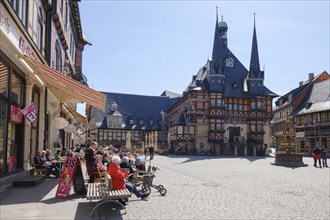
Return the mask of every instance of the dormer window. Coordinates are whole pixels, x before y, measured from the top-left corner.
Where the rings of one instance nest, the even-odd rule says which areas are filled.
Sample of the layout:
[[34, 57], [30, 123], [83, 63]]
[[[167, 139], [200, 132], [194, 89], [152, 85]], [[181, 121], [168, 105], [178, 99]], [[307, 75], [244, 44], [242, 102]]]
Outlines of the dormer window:
[[111, 111], [117, 111], [118, 110], [118, 106], [116, 102], [112, 102], [110, 108]]
[[153, 120], [149, 120], [149, 124], [150, 126], [154, 125], [154, 121]]
[[139, 125], [143, 125], [144, 124], [144, 120], [143, 119], [139, 119]]
[[226, 67], [234, 67], [234, 60], [231, 58], [226, 58]]
[[129, 124], [132, 125], [134, 124], [134, 119], [130, 118], [132, 119], [129, 119]]

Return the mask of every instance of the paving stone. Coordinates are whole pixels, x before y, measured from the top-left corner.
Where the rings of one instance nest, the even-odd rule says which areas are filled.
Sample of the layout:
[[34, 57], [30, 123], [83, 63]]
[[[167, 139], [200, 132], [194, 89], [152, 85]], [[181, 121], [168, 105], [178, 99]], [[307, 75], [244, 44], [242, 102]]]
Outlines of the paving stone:
[[[162, 184], [168, 191], [166, 196], [161, 196], [157, 190], [153, 189], [147, 201], [142, 201], [133, 195], [126, 207], [128, 214], [122, 215], [116, 211], [106, 211], [107, 215], [99, 219], [172, 219], [300, 219], [329, 219], [330, 195], [330, 168], [314, 168], [312, 158], [304, 158], [304, 162], [310, 165], [306, 167], [290, 168], [270, 165], [275, 159], [271, 157], [244, 157], [240, 158], [219, 156], [156, 156], [152, 163], [160, 168], [156, 173], [153, 184], [157, 185]], [[46, 181], [35, 187], [23, 188], [12, 188], [1, 194], [0, 219], [98, 219], [98, 216], [91, 217], [89, 214], [95, 204], [88, 202], [84, 196], [71, 194], [68, 199], [59, 199], [55, 198], [58, 179]]]

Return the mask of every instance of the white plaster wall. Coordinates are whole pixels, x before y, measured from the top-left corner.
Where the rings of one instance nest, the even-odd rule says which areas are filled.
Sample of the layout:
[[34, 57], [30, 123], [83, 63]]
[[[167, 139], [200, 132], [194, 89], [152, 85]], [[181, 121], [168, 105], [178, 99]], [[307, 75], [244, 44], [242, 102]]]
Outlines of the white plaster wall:
[[48, 88], [48, 109], [50, 115], [49, 132], [49, 147], [53, 153], [54, 151], [54, 143], [55, 143], [57, 139], [59, 134], [59, 130], [53, 126], [52, 119], [53, 121], [54, 113], [57, 114], [60, 107], [60, 100], [59, 102]]

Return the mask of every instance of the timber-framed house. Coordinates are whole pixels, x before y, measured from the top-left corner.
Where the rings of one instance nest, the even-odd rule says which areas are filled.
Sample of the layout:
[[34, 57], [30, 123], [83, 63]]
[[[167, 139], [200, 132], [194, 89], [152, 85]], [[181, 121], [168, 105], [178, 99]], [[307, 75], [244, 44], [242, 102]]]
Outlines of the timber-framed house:
[[218, 23], [218, 15], [216, 21], [212, 57], [208, 59], [205, 65], [193, 76], [191, 81], [180, 99], [167, 110], [167, 120], [169, 136], [169, 140], [172, 150], [180, 150], [187, 153], [197, 153], [237, 155], [252, 155], [256, 148], [260, 147], [264, 147], [269, 144], [270, 136], [270, 122], [272, 119], [272, 99], [278, 96], [268, 89], [264, 84], [264, 71], [260, 70], [259, 58], [257, 42], [256, 27], [254, 22], [251, 57], [249, 70], [247, 70], [231, 51], [228, 47], [227, 33], [228, 25], [223, 19]]

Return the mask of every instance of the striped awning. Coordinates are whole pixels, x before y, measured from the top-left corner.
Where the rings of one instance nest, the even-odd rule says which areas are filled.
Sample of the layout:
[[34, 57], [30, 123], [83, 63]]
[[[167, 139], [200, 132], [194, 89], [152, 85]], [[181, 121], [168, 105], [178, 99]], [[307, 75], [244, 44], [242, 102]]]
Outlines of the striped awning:
[[40, 62], [26, 56], [25, 55], [25, 59], [35, 72], [60, 101], [64, 102], [79, 103], [84, 102], [92, 106], [100, 109], [105, 111], [106, 101], [106, 95], [100, 92], [96, 91], [81, 83], [54, 70], [46, 65], [41, 63]]
[[65, 103], [63, 105], [73, 116], [75, 118], [81, 123], [87, 126], [88, 124], [86, 118], [87, 117], [85, 117], [79, 113], [73, 108], [69, 105], [70, 104]]

